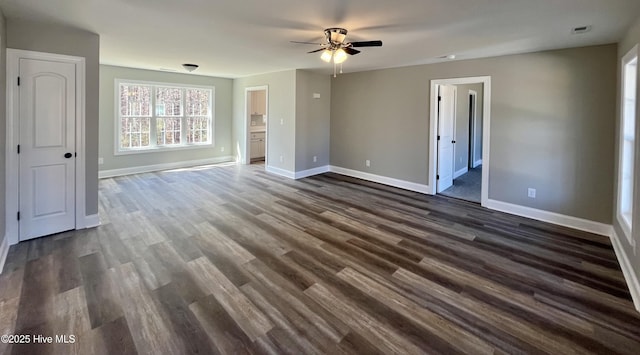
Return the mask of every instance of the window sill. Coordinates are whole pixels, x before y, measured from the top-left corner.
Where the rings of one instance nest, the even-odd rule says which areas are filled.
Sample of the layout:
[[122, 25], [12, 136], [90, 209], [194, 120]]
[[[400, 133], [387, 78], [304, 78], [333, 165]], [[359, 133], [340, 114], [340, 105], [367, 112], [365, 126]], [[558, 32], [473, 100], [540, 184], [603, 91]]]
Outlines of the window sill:
[[114, 153], [115, 156], [130, 155], [142, 154], [153, 153], [162, 153], [166, 152], [186, 150], [201, 149], [209, 149], [214, 148], [214, 143], [203, 143], [201, 144], [180, 145], [172, 146], [163, 146], [151, 148], [138, 149], [122, 150], [116, 150]]

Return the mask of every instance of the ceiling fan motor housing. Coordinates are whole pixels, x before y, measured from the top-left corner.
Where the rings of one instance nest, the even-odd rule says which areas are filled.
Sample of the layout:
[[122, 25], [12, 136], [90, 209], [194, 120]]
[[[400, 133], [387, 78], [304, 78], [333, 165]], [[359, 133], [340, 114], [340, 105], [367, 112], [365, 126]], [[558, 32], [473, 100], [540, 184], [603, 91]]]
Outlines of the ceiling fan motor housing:
[[347, 34], [347, 30], [343, 28], [328, 28], [324, 31], [328, 42], [331, 44], [342, 44]]

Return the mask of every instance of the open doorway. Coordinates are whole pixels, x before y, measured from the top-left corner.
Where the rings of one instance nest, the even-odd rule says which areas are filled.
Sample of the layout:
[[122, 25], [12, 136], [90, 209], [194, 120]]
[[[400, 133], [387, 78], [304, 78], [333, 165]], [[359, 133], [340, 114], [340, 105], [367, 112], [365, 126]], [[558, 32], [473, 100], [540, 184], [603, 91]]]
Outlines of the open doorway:
[[[453, 160], [453, 174], [451, 183], [444, 189], [440, 188], [437, 192], [443, 195], [478, 203], [481, 203], [482, 159], [482, 139], [481, 135], [482, 127], [478, 127], [482, 121], [482, 112], [477, 112], [477, 97], [483, 98], [483, 83], [472, 83], [468, 84], [448, 85], [444, 86], [439, 90], [446, 92], [443, 87], [453, 87], [455, 92], [451, 105], [454, 107], [453, 114]], [[443, 115], [443, 111], [441, 106], [439, 121], [440, 125], [447, 120]], [[443, 149], [444, 142], [439, 143], [439, 150]], [[445, 102], [443, 98], [441, 104]]]
[[473, 202], [484, 204], [488, 198], [488, 168], [487, 164], [490, 110], [490, 77], [473, 77], [436, 80], [431, 81], [432, 98], [431, 123], [430, 185], [432, 192]]
[[246, 152], [245, 164], [265, 164], [268, 156], [267, 152], [268, 122], [268, 86], [260, 86], [258, 87], [250, 87], [245, 90], [246, 118]]

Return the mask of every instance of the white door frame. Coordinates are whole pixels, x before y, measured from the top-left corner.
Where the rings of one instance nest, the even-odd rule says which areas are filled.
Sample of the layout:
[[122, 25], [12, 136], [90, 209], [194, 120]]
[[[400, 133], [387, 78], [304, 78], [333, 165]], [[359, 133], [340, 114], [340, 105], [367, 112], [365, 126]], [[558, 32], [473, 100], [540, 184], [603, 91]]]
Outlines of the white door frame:
[[476, 142], [478, 138], [477, 135], [477, 127], [476, 123], [477, 119], [477, 92], [474, 90], [469, 90], [468, 96], [473, 96], [472, 108], [470, 107], [470, 128], [469, 151], [469, 160], [467, 165], [471, 168], [477, 167], [475, 158], [476, 152]]
[[245, 100], [244, 123], [244, 130], [245, 144], [244, 149], [245, 155], [241, 163], [247, 165], [251, 163], [250, 150], [250, 126], [251, 116], [250, 107], [251, 103], [250, 94], [253, 91], [265, 91], [265, 113], [267, 120], [265, 127], [265, 166], [269, 166], [268, 161], [269, 157], [268, 150], [268, 136], [270, 119], [269, 118], [269, 98], [268, 85], [248, 87], [245, 88]]
[[448, 79], [435, 79], [430, 81], [430, 131], [429, 142], [429, 174], [428, 178], [430, 191], [430, 194], [435, 195], [437, 186], [436, 182], [437, 164], [437, 117], [437, 91], [436, 89], [438, 85], [455, 85], [479, 83], [483, 83], [483, 140], [482, 144], [483, 150], [483, 162], [481, 192], [481, 205], [485, 207], [488, 201], [489, 170], [490, 166], [489, 162], [490, 130], [491, 80], [491, 76], [481, 76], [477, 77], [454, 78]]
[[7, 49], [7, 88], [6, 107], [7, 111], [6, 122], [6, 192], [5, 196], [6, 216], [6, 237], [10, 245], [17, 244], [19, 240], [19, 224], [17, 220], [17, 214], [19, 207], [19, 195], [18, 191], [19, 173], [19, 163], [17, 151], [17, 147], [19, 136], [19, 126], [18, 115], [19, 101], [17, 77], [19, 76], [19, 59], [27, 59], [62, 62], [75, 64], [76, 70], [76, 151], [77, 155], [76, 159], [75, 212], [75, 229], [82, 229], [87, 227], [85, 213], [85, 174], [86, 158], [85, 149], [86, 145], [85, 138], [85, 58], [79, 57], [31, 51], [12, 49]]

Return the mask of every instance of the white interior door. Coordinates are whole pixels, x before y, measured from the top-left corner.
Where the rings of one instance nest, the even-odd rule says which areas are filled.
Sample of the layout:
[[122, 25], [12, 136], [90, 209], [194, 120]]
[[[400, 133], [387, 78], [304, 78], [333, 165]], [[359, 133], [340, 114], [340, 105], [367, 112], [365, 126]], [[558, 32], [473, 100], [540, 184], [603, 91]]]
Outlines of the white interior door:
[[438, 126], [438, 167], [437, 192], [443, 191], [453, 185], [454, 163], [454, 143], [455, 91], [455, 86], [449, 85], [439, 85], [439, 103]]
[[20, 148], [19, 161], [19, 240], [25, 240], [68, 230], [75, 229], [75, 164], [76, 80], [75, 65], [71, 63], [28, 59], [20, 59], [19, 64], [20, 85], [19, 90], [19, 144]]

